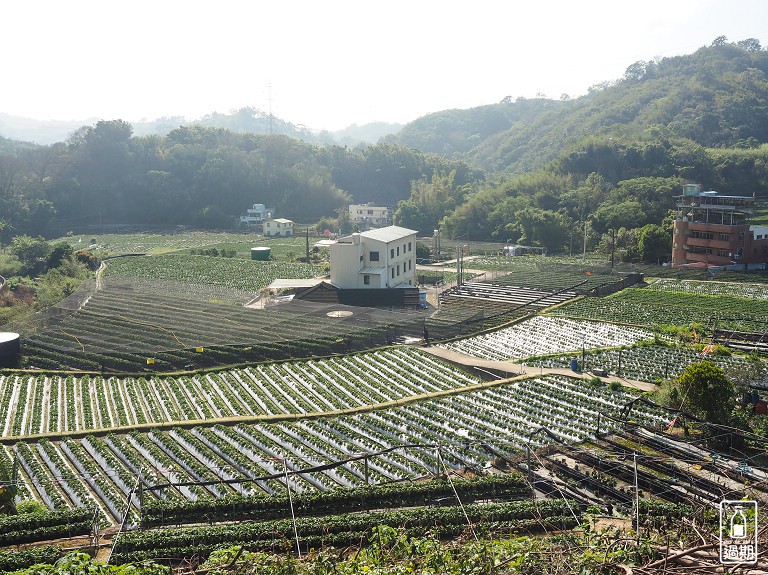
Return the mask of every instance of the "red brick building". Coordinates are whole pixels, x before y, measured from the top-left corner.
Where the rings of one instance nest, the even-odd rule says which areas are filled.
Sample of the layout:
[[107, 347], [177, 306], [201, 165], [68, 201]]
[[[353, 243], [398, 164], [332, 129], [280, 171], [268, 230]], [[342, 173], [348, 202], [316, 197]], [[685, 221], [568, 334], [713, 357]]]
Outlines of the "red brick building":
[[755, 200], [754, 196], [727, 196], [714, 191], [701, 192], [699, 184], [685, 184], [683, 188], [683, 195], [676, 196], [677, 212], [673, 228], [672, 267], [698, 267], [729, 266], [742, 264], [746, 267], [757, 267], [768, 262], [768, 226], [760, 226], [750, 225], [749, 220], [753, 212]]

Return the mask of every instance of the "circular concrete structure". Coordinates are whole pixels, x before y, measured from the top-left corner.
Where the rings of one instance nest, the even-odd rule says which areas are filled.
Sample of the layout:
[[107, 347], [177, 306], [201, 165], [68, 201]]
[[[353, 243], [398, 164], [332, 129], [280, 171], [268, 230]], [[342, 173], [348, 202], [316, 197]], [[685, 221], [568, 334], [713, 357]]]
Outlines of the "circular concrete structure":
[[0, 367], [10, 367], [15, 366], [18, 355], [20, 352], [20, 338], [19, 334], [10, 332], [0, 332]]

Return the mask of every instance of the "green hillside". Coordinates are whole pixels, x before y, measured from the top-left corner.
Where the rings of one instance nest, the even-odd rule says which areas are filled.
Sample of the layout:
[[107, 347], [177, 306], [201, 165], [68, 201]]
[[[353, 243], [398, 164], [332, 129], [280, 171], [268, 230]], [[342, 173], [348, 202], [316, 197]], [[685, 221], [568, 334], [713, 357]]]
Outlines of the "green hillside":
[[587, 95], [573, 100], [521, 99], [465, 110], [449, 110], [427, 115], [409, 124], [396, 136], [390, 137], [389, 141], [431, 152], [463, 158], [490, 172], [525, 173], [541, 168], [586, 136], [610, 136], [623, 140], [641, 137], [656, 127], [674, 136], [689, 139], [703, 147], [753, 147], [765, 141], [768, 134], [768, 53], [749, 41], [732, 44], [717, 41], [715, 45], [701, 48], [693, 54], [630, 64], [623, 78], [594, 86]]

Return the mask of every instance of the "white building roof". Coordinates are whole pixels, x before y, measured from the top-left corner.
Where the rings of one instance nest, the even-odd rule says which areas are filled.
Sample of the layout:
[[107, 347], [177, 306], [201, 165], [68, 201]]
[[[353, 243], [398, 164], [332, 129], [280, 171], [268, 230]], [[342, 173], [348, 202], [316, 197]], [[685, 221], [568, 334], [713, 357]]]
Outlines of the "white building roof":
[[368, 238], [386, 243], [392, 242], [417, 233], [417, 231], [398, 226], [388, 226], [382, 228], [374, 229], [363, 232], [360, 233], [361, 238]]
[[288, 223], [293, 223], [293, 221], [288, 219], [282, 218], [275, 218], [270, 221], [273, 221], [279, 223], [287, 224]]
[[337, 243], [337, 240], [329, 239], [322, 239], [324, 240], [320, 240], [314, 244], [313, 243], [313, 247], [323, 248], [328, 247], [332, 245]]
[[280, 289], [303, 288], [313, 287], [323, 282], [325, 280], [313, 278], [315, 279], [276, 279], [267, 286], [267, 289]]

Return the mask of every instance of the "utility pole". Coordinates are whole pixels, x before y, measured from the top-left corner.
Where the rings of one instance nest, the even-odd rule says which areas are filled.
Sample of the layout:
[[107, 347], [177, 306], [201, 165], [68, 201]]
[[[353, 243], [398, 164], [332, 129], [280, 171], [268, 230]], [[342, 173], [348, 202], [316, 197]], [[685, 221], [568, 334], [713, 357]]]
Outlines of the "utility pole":
[[309, 239], [309, 228], [307, 225], [306, 230], [306, 263], [310, 263]]
[[634, 480], [635, 498], [635, 514], [636, 528], [637, 542], [639, 546], [640, 534], [640, 524], [639, 501], [638, 474], [637, 465], [637, 454], [635, 451], [633, 454]]
[[456, 247], [456, 254], [457, 276], [457, 285], [460, 286], [462, 285], [462, 248], [459, 243]]

